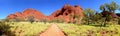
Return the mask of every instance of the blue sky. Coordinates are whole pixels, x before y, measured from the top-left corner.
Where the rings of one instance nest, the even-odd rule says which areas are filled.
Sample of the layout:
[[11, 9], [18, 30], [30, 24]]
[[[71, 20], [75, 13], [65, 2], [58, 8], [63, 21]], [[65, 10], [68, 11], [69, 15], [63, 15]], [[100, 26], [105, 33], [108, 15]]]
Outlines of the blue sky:
[[[88, 8], [95, 9], [93, 10], [100, 11], [99, 8], [100, 5], [106, 3], [110, 3], [111, 1], [115, 1], [116, 3], [120, 5], [120, 0], [0, 0], [0, 19], [1, 19], [5, 18], [8, 14], [12, 14], [16, 12], [21, 12], [26, 9], [28, 8], [32, 8], [37, 10], [41, 12], [46, 15], [49, 15], [55, 11], [61, 8], [66, 4], [69, 4], [73, 6], [74, 5], [80, 5], [83, 9]], [[118, 11], [117, 10], [117, 12], [118, 12]]]

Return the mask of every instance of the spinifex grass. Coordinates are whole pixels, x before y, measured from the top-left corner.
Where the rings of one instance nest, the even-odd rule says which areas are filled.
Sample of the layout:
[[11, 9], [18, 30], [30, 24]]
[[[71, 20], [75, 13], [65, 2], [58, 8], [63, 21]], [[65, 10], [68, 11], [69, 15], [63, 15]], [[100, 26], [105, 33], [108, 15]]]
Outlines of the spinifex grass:
[[107, 27], [98, 27], [86, 25], [82, 25], [70, 24], [58, 24], [59, 26], [62, 30], [64, 32], [69, 36], [120, 36], [120, 25], [110, 25]]
[[11, 24], [9, 25], [13, 27], [9, 29], [11, 30], [11, 31], [15, 33], [16, 36], [37, 36], [39, 32], [40, 34], [43, 30], [44, 32], [46, 28], [47, 29], [50, 24], [39, 23], [38, 21], [38, 23], [34, 23], [32, 24], [28, 22], [14, 22], [14, 24]]

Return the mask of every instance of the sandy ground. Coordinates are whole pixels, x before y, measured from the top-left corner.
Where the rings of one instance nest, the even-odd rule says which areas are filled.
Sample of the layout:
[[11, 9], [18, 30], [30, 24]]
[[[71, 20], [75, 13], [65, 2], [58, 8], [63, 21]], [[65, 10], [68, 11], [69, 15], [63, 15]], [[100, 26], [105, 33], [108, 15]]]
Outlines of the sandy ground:
[[51, 26], [44, 32], [39, 35], [42, 36], [65, 36], [61, 29], [59, 28], [58, 27], [56, 24], [51, 24]]

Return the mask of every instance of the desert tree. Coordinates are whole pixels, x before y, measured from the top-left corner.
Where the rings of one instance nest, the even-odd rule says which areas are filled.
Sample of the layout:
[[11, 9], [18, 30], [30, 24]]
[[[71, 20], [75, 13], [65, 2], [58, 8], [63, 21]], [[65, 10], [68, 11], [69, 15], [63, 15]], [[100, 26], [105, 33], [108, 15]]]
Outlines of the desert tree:
[[10, 19], [7, 18], [3, 21], [7, 22], [10, 22]]
[[[110, 4], [106, 3], [101, 5], [100, 8], [101, 11], [102, 9], [102, 12], [110, 12], [114, 13], [116, 9], [117, 10], [119, 8], [118, 4], [114, 3], [116, 2], [111, 2]], [[107, 14], [102, 18], [106, 18], [104, 20], [104, 26], [106, 26], [106, 23], [112, 19], [112, 18], [111, 14]]]
[[115, 10], [117, 10], [119, 6], [118, 7], [118, 3], [117, 5], [114, 1], [110, 3], [110, 7], [108, 9], [110, 10], [108, 11], [115, 12]]
[[90, 23], [89, 23], [91, 19], [92, 18], [93, 18], [95, 10], [93, 10], [89, 8], [88, 8], [83, 11], [83, 12], [85, 16], [85, 18], [87, 22], [88, 26]]
[[56, 18], [54, 19], [52, 19], [51, 22], [53, 23], [57, 23], [58, 21], [58, 19]]
[[98, 23], [98, 21], [102, 18], [102, 14], [97, 12], [96, 11], [94, 15], [91, 19], [94, 23]]
[[104, 18], [103, 16], [104, 19], [105, 17], [103, 26], [105, 27], [107, 23], [108, 22], [112, 19], [113, 19], [111, 15], [107, 14]]
[[44, 18], [39, 20], [41, 21], [39, 22], [44, 22], [45, 24], [49, 21], [48, 20]]
[[70, 14], [70, 18], [68, 18], [72, 21], [69, 22], [76, 24], [80, 24], [81, 19], [80, 21], [81, 17], [79, 14]]
[[106, 11], [106, 9], [104, 5], [100, 5], [100, 10], [105, 11]]
[[64, 19], [62, 18], [56, 18], [52, 20], [52, 22], [57, 23], [63, 23], [64, 21]]
[[117, 5], [114, 1], [109, 4], [107, 3], [100, 5], [100, 10], [105, 11], [111, 12], [115, 12], [115, 10], [119, 9], [118, 3]]
[[26, 19], [29, 21], [31, 22], [29, 23], [33, 23], [34, 21], [34, 16], [30, 16]]

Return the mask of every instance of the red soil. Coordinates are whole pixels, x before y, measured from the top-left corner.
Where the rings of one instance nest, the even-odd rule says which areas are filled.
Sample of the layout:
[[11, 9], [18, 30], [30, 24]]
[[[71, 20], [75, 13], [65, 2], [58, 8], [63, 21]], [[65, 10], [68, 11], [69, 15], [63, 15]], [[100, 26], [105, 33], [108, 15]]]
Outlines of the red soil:
[[40, 34], [40, 36], [65, 36], [63, 32], [61, 32], [63, 31], [59, 29], [61, 28], [57, 28], [59, 27], [55, 24], [52, 24], [46, 31]]

